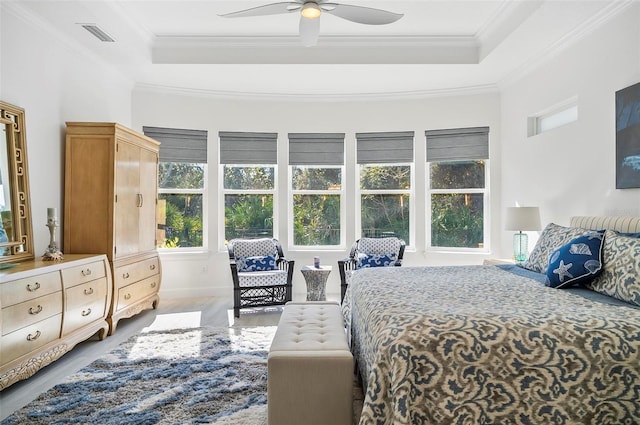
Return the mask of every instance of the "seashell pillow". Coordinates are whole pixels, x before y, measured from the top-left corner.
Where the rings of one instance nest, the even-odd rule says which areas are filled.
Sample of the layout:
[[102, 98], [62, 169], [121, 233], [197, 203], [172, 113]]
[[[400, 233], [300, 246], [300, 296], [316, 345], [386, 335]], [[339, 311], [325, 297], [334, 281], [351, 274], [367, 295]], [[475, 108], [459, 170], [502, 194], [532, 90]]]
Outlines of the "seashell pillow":
[[578, 237], [589, 231], [588, 229], [573, 227], [565, 227], [553, 223], [549, 223], [542, 232], [535, 246], [527, 260], [522, 265], [523, 268], [540, 273], [546, 273], [549, 263], [549, 258], [553, 252], [569, 242], [573, 239]]
[[602, 274], [586, 285], [593, 290], [618, 299], [640, 306], [640, 238], [629, 237], [621, 235], [613, 231], [607, 230], [605, 233], [603, 256], [604, 268]]
[[546, 272], [547, 277], [546, 282], [547, 286], [560, 289], [565, 288], [581, 283], [586, 283], [592, 280], [602, 272], [603, 266], [603, 245], [604, 231], [588, 231], [583, 235], [570, 241], [570, 242], [553, 252], [549, 260], [549, 265]]

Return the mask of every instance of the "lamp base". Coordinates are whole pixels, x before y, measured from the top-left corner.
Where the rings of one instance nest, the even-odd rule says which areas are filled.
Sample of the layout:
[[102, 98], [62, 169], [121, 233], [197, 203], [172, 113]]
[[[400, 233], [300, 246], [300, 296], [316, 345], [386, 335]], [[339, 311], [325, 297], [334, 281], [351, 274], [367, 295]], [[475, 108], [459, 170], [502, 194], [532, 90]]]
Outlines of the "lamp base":
[[514, 260], [517, 262], [523, 262], [527, 259], [528, 251], [528, 234], [520, 232], [514, 234], [513, 242], [514, 256]]

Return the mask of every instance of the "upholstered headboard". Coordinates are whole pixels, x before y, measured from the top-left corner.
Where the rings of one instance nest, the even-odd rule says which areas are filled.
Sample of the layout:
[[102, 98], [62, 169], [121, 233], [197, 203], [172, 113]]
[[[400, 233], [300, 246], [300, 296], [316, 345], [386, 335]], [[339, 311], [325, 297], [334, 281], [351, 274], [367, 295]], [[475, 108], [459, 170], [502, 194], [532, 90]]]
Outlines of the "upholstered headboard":
[[570, 218], [570, 226], [594, 230], [608, 229], [626, 233], [636, 233], [640, 232], [640, 217], [605, 216], [575, 216]]

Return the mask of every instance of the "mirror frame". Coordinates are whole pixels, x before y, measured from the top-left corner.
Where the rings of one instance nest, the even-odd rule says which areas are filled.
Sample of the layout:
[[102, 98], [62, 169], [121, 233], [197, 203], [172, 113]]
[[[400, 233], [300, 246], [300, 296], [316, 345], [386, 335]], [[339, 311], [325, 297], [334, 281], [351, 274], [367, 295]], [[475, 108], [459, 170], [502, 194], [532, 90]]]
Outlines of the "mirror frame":
[[0, 248], [8, 249], [9, 253], [0, 256], [0, 264], [34, 259], [33, 236], [27, 158], [25, 112], [22, 108], [0, 101], [0, 124], [5, 126], [6, 139], [5, 141], [8, 158], [11, 201], [12, 222], [15, 233], [14, 242], [0, 243]]

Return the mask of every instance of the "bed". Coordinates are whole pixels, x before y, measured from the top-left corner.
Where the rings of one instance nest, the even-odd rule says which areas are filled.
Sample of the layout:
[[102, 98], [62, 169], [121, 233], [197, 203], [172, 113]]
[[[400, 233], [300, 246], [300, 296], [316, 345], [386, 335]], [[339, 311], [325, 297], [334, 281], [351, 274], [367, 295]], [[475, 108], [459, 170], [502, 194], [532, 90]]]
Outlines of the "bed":
[[[640, 424], [640, 238], [630, 233], [640, 232], [640, 218], [627, 219], [621, 224], [617, 218], [574, 217], [567, 228], [550, 223], [544, 231], [524, 268], [511, 265], [486, 266], [418, 267], [360, 269], [354, 271], [342, 306], [365, 395], [360, 424], [605, 424]], [[588, 229], [599, 230], [602, 238], [599, 250], [593, 249], [602, 263], [599, 271], [571, 285], [547, 286], [550, 260], [559, 249], [588, 234], [594, 236]]]

